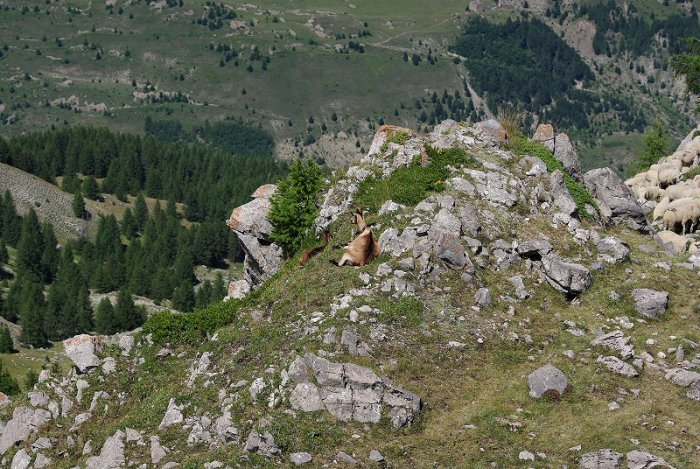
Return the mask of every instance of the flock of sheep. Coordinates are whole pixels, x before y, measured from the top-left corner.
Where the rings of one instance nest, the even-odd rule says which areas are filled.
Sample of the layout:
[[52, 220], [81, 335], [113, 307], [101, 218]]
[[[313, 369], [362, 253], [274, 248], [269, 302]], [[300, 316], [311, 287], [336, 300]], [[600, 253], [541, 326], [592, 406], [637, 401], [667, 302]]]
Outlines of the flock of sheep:
[[700, 228], [700, 174], [690, 178], [687, 173], [700, 165], [700, 134], [680, 147], [672, 154], [661, 159], [658, 164], [654, 164], [646, 171], [636, 175], [625, 182], [641, 203], [649, 208], [653, 207], [653, 221], [661, 220], [665, 231], [679, 233], [683, 236], [693, 233]]

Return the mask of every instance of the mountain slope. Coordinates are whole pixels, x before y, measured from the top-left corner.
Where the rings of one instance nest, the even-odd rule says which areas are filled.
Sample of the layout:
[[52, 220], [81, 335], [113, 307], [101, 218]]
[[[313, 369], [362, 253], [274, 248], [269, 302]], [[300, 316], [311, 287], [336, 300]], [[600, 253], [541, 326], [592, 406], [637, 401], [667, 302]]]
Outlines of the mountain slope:
[[[187, 315], [156, 314], [141, 331], [110, 338], [75, 337], [63, 345], [82, 373], [64, 377], [45, 375], [35, 391], [1, 410], [7, 423], [0, 436], [4, 462], [51, 458], [51, 467], [115, 467], [144, 464], [148, 467], [253, 467], [288, 466], [311, 456], [313, 467], [356, 460], [367, 466], [386, 464], [391, 467], [570, 466], [592, 467], [600, 449], [609, 448], [607, 456], [628, 462], [661, 458], [677, 468], [698, 466], [697, 376], [699, 260], [697, 254], [668, 254], [656, 245], [642, 208], [624, 185], [610, 170], [568, 174], [546, 148], [547, 138], [533, 142], [514, 136], [503, 143], [504, 130], [493, 121], [466, 128], [448, 120], [423, 139], [391, 126], [379, 129], [369, 153], [357, 165], [336, 174], [325, 192], [319, 227], [329, 227], [338, 245], [352, 240], [348, 212], [352, 202], [382, 207], [368, 216], [383, 251], [378, 260], [361, 268], [329, 266], [343, 252], [328, 248], [300, 270], [296, 259], [288, 260], [249, 296]], [[228, 225], [247, 236], [248, 257], [261, 254], [250, 250], [254, 237], [265, 247], [263, 190], [253, 202], [235, 211]], [[529, 393], [541, 391], [535, 371], [550, 363], [563, 372], [568, 383], [549, 383], [548, 395], [535, 400]], [[246, 262], [249, 269], [265, 268], [259, 257]]]

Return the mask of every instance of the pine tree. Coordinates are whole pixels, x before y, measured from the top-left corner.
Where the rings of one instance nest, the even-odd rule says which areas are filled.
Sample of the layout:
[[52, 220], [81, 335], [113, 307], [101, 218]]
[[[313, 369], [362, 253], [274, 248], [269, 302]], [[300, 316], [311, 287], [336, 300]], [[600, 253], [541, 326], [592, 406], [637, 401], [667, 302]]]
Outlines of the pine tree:
[[227, 287], [224, 282], [221, 272], [218, 272], [216, 275], [215, 280], [213, 285], [212, 298], [211, 302], [217, 302], [222, 301], [227, 294]]
[[0, 136], [0, 163], [10, 164], [12, 161], [12, 154], [9, 146], [5, 140]]
[[0, 353], [6, 353], [6, 354], [15, 352], [13, 340], [10, 333], [8, 327], [4, 326], [0, 329]]
[[94, 176], [90, 175], [84, 180], [82, 189], [85, 197], [92, 200], [97, 200], [99, 196], [99, 191], [98, 187], [97, 182]]
[[129, 239], [133, 238], [137, 235], [138, 227], [136, 221], [131, 208], [127, 208], [122, 219], [121, 226], [121, 230], [124, 235]]
[[19, 339], [24, 344], [35, 348], [47, 346], [48, 342], [46, 334], [44, 330], [44, 320], [45, 304], [42, 286], [37, 279], [27, 276], [25, 279], [25, 283], [22, 287], [19, 312], [19, 324], [22, 328]]
[[17, 382], [9, 373], [6, 369], [3, 362], [0, 360], [0, 392], [10, 396], [14, 395], [19, 394], [20, 390], [19, 384]]
[[5, 264], [9, 261], [9, 256], [4, 239], [0, 237], [0, 265]]
[[174, 290], [172, 299], [173, 303], [173, 307], [178, 310], [184, 312], [188, 312], [194, 309], [195, 303], [195, 296], [193, 288], [190, 282], [184, 281]]
[[136, 307], [131, 294], [125, 287], [119, 290], [117, 297], [117, 302], [114, 313], [118, 331], [127, 331], [132, 330], [142, 325], [145, 319], [142, 310]]
[[29, 369], [25, 374], [25, 389], [33, 389], [36, 383], [37, 385], [38, 382], [38, 375], [35, 370], [31, 369]]
[[22, 219], [17, 214], [13, 198], [8, 190], [6, 190], [3, 196], [2, 211], [0, 223], [2, 227], [2, 235], [8, 245], [17, 246], [17, 244], [21, 235], [22, 225]]
[[113, 335], [117, 330], [114, 308], [110, 300], [105, 297], [99, 303], [95, 316], [95, 331], [104, 335]]
[[73, 212], [75, 217], [79, 218], [83, 218], [86, 213], [85, 203], [82, 195], [80, 192], [76, 191], [73, 198], [72, 206]]
[[291, 166], [289, 176], [278, 184], [277, 190], [271, 200], [271, 208], [269, 214], [269, 219], [273, 227], [271, 239], [282, 246], [288, 256], [300, 247], [303, 240], [308, 234], [318, 213], [318, 207], [316, 202], [317, 194], [321, 187], [321, 173], [317, 164], [313, 161], [303, 162], [298, 159]]
[[195, 294], [195, 306], [197, 309], [201, 309], [205, 307], [211, 303], [212, 295], [212, 290], [213, 290], [211, 282], [207, 279], [197, 290]]
[[19, 271], [34, 274], [37, 278], [42, 278], [43, 271], [42, 266], [42, 256], [43, 252], [42, 231], [36, 214], [32, 208], [24, 219], [22, 225], [21, 235], [17, 245], [17, 266]]
[[57, 247], [58, 243], [51, 224], [45, 222], [42, 227], [42, 242], [41, 271], [41, 278], [44, 283], [50, 283], [55, 277], [59, 262], [59, 253]]
[[135, 202], [134, 215], [135, 221], [139, 231], [141, 231], [145, 228], [146, 222], [148, 219], [148, 210], [145, 199], [143, 193], [139, 193]]

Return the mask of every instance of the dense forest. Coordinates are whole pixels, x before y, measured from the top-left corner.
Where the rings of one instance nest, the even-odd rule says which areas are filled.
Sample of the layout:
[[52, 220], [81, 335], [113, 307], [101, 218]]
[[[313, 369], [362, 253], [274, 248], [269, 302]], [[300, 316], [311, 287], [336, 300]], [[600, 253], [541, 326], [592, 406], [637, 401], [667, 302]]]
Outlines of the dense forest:
[[596, 24], [596, 32], [593, 43], [595, 53], [612, 55], [619, 51], [626, 51], [638, 56], [648, 53], [659, 36], [662, 46], [674, 54], [680, 52], [683, 47], [683, 39], [687, 37], [698, 37], [700, 33], [700, 26], [698, 22], [697, 13], [694, 6], [690, 13], [674, 14], [662, 19], [653, 17], [649, 21], [641, 17], [633, 3], [629, 5], [626, 12], [621, 4], [612, 0], [604, 2], [582, 5], [578, 15], [587, 17]]
[[466, 58], [465, 64], [469, 70], [471, 81], [478, 93], [486, 97], [490, 109], [501, 109], [505, 107], [520, 107], [548, 122], [556, 122], [561, 129], [586, 131], [592, 128], [591, 116], [605, 115], [609, 122], [615, 120], [621, 131], [642, 131], [647, 123], [641, 111], [615, 93], [605, 92], [600, 95], [587, 91], [595, 78], [593, 73], [577, 53], [544, 23], [536, 19], [509, 19], [503, 23], [493, 23], [481, 18], [475, 18], [467, 24], [453, 46], [453, 51]]
[[278, 179], [285, 174], [286, 166], [270, 157], [253, 155], [249, 152], [233, 156], [204, 145], [168, 144], [157, 141], [154, 137], [116, 133], [104, 128], [70, 127], [65, 129], [25, 134], [3, 142], [0, 137], [0, 161], [36, 175], [54, 184], [57, 176], [64, 176], [63, 188], [71, 193], [81, 189], [78, 174], [89, 175], [101, 180], [101, 191], [115, 194], [120, 200], [125, 200], [127, 194], [135, 195], [141, 192], [150, 197], [180, 202], [186, 205], [186, 218], [191, 221], [221, 220], [229, 214], [231, 208], [247, 201], [251, 193], [261, 184]]
[[[225, 267], [227, 260], [240, 261], [242, 254], [235, 237], [223, 222], [233, 207], [248, 201], [251, 194], [259, 185], [277, 180], [287, 172], [286, 165], [268, 157], [251, 154], [264, 146], [264, 138], [256, 141], [219, 135], [219, 140], [248, 145], [241, 155], [231, 155], [203, 145], [165, 144], [153, 138], [116, 133], [101, 128], [73, 127], [25, 135], [5, 141], [0, 138], [0, 161], [36, 175], [54, 184], [61, 175], [63, 189], [74, 194], [73, 209], [77, 217], [89, 217], [83, 198], [100, 200], [102, 193], [112, 193], [124, 201], [129, 193], [137, 198], [119, 221], [112, 215], [99, 217], [95, 239], [72, 240], [60, 248], [50, 223], [41, 225], [33, 209], [21, 218], [8, 191], [0, 199], [0, 280], [7, 291], [6, 299], [0, 292], [0, 315], [22, 326], [20, 342], [37, 348], [82, 332], [93, 331], [106, 334], [132, 329], [143, 323], [145, 312], [133, 304], [132, 295], [145, 296], [155, 301], [170, 300], [176, 310], [189, 311], [222, 299], [226, 292], [224, 280], [219, 274], [214, 281], [207, 280], [195, 288], [194, 266]], [[98, 293], [118, 292], [116, 304], [105, 298], [94, 311], [90, 301], [90, 291]], [[167, 201], [164, 207], [157, 200], [150, 211], [144, 195]], [[176, 207], [176, 202], [184, 203], [185, 224]]]

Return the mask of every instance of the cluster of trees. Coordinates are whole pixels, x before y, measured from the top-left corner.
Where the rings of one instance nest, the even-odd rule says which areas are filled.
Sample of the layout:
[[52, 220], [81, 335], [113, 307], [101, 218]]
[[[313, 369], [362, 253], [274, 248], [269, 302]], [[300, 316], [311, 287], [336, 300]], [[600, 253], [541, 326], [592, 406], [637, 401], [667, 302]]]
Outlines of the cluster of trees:
[[537, 113], [546, 108], [550, 115], [561, 127], [579, 128], [588, 126], [587, 109], [594, 101], [592, 94], [576, 89], [576, 82], [582, 82], [584, 86], [594, 79], [593, 73], [576, 52], [545, 24], [536, 19], [526, 19], [508, 20], [501, 24], [492, 23], [482, 18], [475, 18], [467, 24], [451, 49], [465, 57], [472, 81], [480, 94], [485, 95], [495, 110], [506, 104], [521, 105], [530, 112]]
[[697, 13], [694, 8], [690, 13], [673, 14], [663, 18], [656, 18], [652, 16], [649, 20], [643, 18], [633, 4], [624, 7], [618, 2], [610, 0], [606, 2], [583, 4], [579, 11], [579, 16], [586, 16], [596, 24], [596, 33], [593, 41], [594, 53], [599, 54], [613, 54], [618, 49], [629, 52], [636, 56], [648, 53], [659, 33], [671, 53], [678, 53], [683, 49], [682, 39], [690, 36], [699, 37], [699, 33]]
[[238, 122], [227, 122], [220, 125], [203, 126], [201, 137], [223, 147], [236, 155], [227, 154], [205, 145], [165, 144], [152, 137], [116, 133], [104, 128], [74, 127], [58, 130], [30, 133], [15, 137], [6, 142], [0, 137], [0, 161], [36, 175], [52, 183], [60, 176], [71, 183], [64, 188], [73, 192], [81, 189], [77, 174], [90, 175], [102, 180], [100, 191], [112, 193], [124, 201], [128, 194], [136, 195], [142, 192], [151, 197], [180, 202], [186, 205], [186, 217], [191, 221], [220, 220], [228, 215], [231, 208], [246, 202], [253, 191], [261, 184], [277, 179], [286, 173], [286, 165], [270, 158], [272, 142], [266, 133], [258, 129], [254, 131]]
[[[95, 240], [70, 241], [60, 252], [51, 224], [41, 225], [33, 209], [24, 218], [17, 215], [11, 196], [7, 192], [0, 200], [0, 265], [9, 262], [5, 243], [16, 247], [15, 276], [4, 302], [0, 294], [0, 316], [23, 327], [19, 339], [28, 346], [37, 347], [81, 333], [92, 331], [109, 334], [138, 327], [145, 319], [144, 311], [134, 306], [131, 294], [147, 296], [155, 300], [172, 299], [175, 309], [187, 311], [221, 300], [226, 292], [223, 278], [219, 275], [214, 282], [206, 281], [195, 294], [194, 266], [198, 264], [219, 265], [227, 255], [241, 255], [230, 251], [239, 247], [227, 245], [227, 232], [211, 231], [215, 225], [203, 224], [187, 229], [183, 226], [172, 201], [163, 211], [158, 203], [150, 215], [144, 198], [139, 195], [133, 212], [129, 208], [120, 224], [113, 215], [100, 218]], [[117, 303], [113, 308], [103, 301], [95, 315], [90, 302], [90, 289], [103, 293], [119, 291]]]

